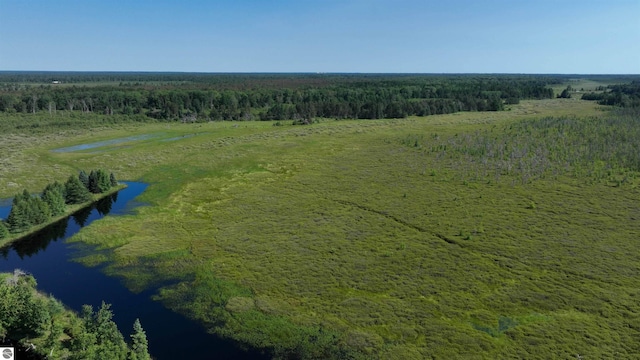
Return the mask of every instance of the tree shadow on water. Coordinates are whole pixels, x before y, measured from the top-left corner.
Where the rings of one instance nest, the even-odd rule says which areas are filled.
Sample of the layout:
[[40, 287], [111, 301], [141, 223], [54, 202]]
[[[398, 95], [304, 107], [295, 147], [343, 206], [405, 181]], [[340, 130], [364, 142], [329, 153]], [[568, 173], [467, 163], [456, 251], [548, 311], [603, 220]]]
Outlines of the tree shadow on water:
[[[21, 259], [27, 256], [31, 257], [41, 251], [44, 251], [52, 241], [56, 241], [64, 237], [68, 226], [69, 218], [65, 218], [52, 224], [33, 234], [13, 243], [10, 248], [14, 250]], [[8, 248], [2, 250], [2, 255], [6, 258], [10, 249]]]

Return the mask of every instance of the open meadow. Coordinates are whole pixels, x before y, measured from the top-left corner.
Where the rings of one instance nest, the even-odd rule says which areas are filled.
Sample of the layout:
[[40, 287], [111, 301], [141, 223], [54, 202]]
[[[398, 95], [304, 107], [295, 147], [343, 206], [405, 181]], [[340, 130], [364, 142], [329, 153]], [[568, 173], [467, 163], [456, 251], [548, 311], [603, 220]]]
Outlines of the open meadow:
[[[91, 266], [106, 264], [107, 273], [120, 277], [133, 292], [159, 285], [157, 301], [204, 324], [210, 331], [285, 358], [362, 358], [407, 359], [440, 358], [493, 359], [605, 358], [632, 359], [640, 354], [640, 189], [638, 150], [640, 127], [637, 114], [617, 113], [591, 102], [569, 99], [523, 100], [500, 112], [478, 112], [366, 121], [323, 119], [311, 125], [293, 125], [289, 122], [125, 123], [38, 134], [10, 133], [1, 142], [0, 195], [9, 196], [25, 187], [35, 189], [83, 168], [107, 168], [122, 180], [143, 180], [151, 185], [139, 200], [149, 203], [132, 215], [103, 219], [82, 230], [73, 240], [93, 244], [103, 250], [77, 260]], [[124, 138], [75, 151], [53, 151], [60, 148]]]

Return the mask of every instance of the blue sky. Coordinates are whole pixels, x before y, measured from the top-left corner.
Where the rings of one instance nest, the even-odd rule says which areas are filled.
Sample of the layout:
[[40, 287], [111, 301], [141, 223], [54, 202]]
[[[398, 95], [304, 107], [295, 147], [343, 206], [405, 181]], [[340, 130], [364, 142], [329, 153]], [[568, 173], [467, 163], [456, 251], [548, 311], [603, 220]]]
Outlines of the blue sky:
[[0, 70], [125, 71], [243, 72], [374, 72], [397, 73], [621, 73], [640, 74], [640, 0], [341, 0], [277, 0], [273, 1], [241, 0], [202, 1], [150, 0], [0, 0]]

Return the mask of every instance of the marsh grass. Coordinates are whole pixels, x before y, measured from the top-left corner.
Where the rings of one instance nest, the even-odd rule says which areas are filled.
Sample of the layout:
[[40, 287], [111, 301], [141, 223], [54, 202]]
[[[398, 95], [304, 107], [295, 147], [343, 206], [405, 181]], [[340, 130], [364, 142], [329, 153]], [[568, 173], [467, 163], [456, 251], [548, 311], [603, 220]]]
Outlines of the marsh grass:
[[[114, 170], [119, 178], [141, 179], [152, 183], [141, 199], [153, 205], [141, 208], [133, 215], [103, 219], [80, 231], [73, 240], [98, 245], [105, 257], [88, 257], [87, 264], [104, 263], [109, 274], [122, 277], [130, 288], [137, 291], [162, 284], [156, 298], [172, 308], [202, 322], [211, 331], [272, 352], [276, 356], [292, 355], [311, 358], [569, 358], [578, 353], [595, 358], [631, 358], [638, 353], [638, 296], [640, 192], [634, 182], [615, 187], [608, 181], [591, 181], [588, 172], [568, 171], [524, 181], [519, 173], [507, 173], [498, 178], [471, 177], [465, 168], [464, 142], [447, 142], [453, 138], [472, 142], [485, 131], [507, 140], [548, 116], [578, 114], [604, 119], [608, 112], [598, 112], [594, 103], [556, 100], [515, 104], [510, 112], [459, 114], [388, 121], [326, 121], [308, 126], [274, 126], [270, 123], [218, 123], [164, 128], [156, 124], [47, 141], [23, 151], [39, 155], [38, 161], [49, 166], [90, 168], [99, 165]], [[101, 139], [162, 131], [170, 138], [187, 133], [207, 133], [169, 142], [147, 141], [99, 153], [51, 154], [48, 149]], [[436, 140], [447, 144], [456, 156], [428, 151]], [[615, 165], [630, 175], [635, 169]]]
[[493, 127], [473, 132], [441, 136], [436, 133], [426, 136], [422, 134], [411, 134], [402, 138], [398, 142], [410, 148], [427, 154], [426, 158], [437, 158], [439, 167], [448, 166], [454, 168], [466, 186], [469, 180], [485, 182], [492, 181], [499, 181], [502, 176], [514, 179], [523, 184], [539, 179], [569, 176], [589, 182], [598, 182], [614, 186], [635, 186], [635, 180], [640, 170], [640, 145], [634, 140], [640, 138], [640, 127], [637, 119], [634, 115], [620, 112], [605, 119], [595, 117], [585, 118], [546, 118], [526, 120], [499, 128]]

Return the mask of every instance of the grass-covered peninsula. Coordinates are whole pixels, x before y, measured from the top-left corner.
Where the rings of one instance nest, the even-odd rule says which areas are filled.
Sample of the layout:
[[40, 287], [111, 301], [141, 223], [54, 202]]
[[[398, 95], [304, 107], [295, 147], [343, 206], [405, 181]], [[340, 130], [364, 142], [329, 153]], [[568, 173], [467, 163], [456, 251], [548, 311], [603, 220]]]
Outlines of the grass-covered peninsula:
[[57, 222], [85, 207], [126, 187], [126, 185], [118, 183], [113, 173], [108, 173], [101, 169], [90, 171], [89, 175], [83, 169], [76, 175], [70, 175], [65, 184], [57, 181], [48, 184], [40, 194], [32, 194], [26, 189], [12, 197], [11, 208], [6, 219], [0, 219], [0, 248], [37, 232], [48, 226]]

